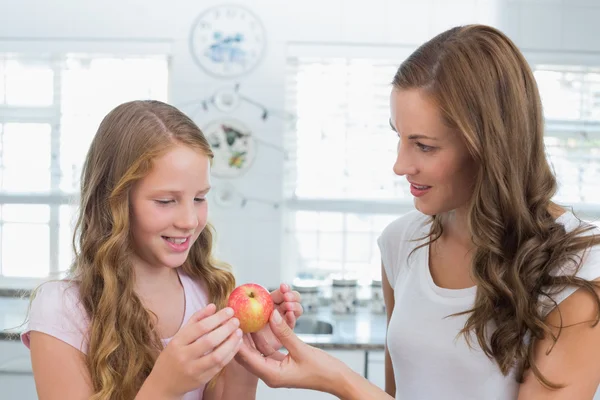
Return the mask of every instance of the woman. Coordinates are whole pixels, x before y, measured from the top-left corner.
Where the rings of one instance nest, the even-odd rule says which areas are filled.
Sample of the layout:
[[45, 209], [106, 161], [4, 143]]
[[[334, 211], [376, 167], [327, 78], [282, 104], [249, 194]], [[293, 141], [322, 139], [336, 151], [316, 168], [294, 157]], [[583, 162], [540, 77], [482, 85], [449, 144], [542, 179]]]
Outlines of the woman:
[[273, 360], [262, 360], [244, 345], [238, 358], [251, 370], [273, 385], [314, 388], [350, 399], [463, 399], [591, 399], [600, 382], [600, 327], [596, 326], [599, 318], [600, 232], [551, 200], [558, 186], [544, 153], [543, 118], [540, 97], [532, 71], [516, 46], [498, 30], [487, 26], [473, 25], [450, 29], [422, 45], [399, 68], [392, 84], [390, 125], [399, 137], [394, 173], [408, 178], [416, 209], [391, 223], [378, 239], [382, 260], [383, 287], [388, 316], [385, 394], [346, 370], [331, 372], [334, 361], [324, 353], [307, 348], [288, 336], [290, 354], [273, 370]]

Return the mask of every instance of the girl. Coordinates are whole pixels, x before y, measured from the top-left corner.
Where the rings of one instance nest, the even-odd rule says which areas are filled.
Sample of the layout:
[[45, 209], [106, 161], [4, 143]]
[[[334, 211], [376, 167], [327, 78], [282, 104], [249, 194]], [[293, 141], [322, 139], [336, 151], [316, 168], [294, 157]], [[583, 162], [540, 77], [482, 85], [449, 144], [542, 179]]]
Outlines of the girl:
[[388, 313], [385, 394], [326, 354], [299, 342], [291, 330], [278, 323], [278, 313], [273, 313], [271, 324], [291, 354], [264, 359], [249, 347], [243, 347], [238, 358], [271, 385], [312, 388], [336, 394], [343, 399], [439, 399], [550, 400], [591, 399], [600, 384], [600, 284], [600, 230], [579, 220], [573, 213], [553, 202], [557, 184], [545, 155], [541, 100], [532, 71], [516, 46], [502, 32], [488, 26], [474, 25], [450, 29], [421, 46], [401, 65], [394, 78], [391, 94], [391, 126], [398, 137], [397, 158], [393, 171], [407, 179], [417, 209], [391, 223], [378, 239], [382, 260], [383, 289]]
[[[81, 210], [76, 226], [76, 256], [67, 280], [46, 283], [37, 292], [31, 306], [28, 326], [21, 339], [30, 348], [37, 391], [41, 400], [66, 399], [254, 399], [257, 379], [232, 360], [239, 349], [242, 335], [231, 308], [223, 308], [236, 282], [229, 268], [212, 258], [213, 232], [207, 222], [207, 194], [210, 189], [210, 166], [213, 155], [205, 137], [195, 123], [174, 107], [157, 101], [134, 101], [117, 106], [103, 120], [87, 154], [81, 181]], [[298, 295], [284, 285], [271, 295], [292, 328], [301, 312]], [[266, 355], [281, 346], [268, 327], [248, 340]]]

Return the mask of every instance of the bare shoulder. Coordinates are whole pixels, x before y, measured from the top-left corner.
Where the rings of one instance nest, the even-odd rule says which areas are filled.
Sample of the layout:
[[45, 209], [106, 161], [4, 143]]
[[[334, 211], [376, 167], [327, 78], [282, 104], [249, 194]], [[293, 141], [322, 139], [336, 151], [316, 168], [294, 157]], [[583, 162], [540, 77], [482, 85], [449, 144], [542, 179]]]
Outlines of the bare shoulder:
[[32, 364], [38, 397], [42, 400], [63, 400], [89, 398], [92, 393], [92, 386], [88, 370], [85, 361], [85, 355], [74, 347], [50, 335], [33, 330], [30, 334], [30, 345]]
[[[551, 400], [578, 398], [592, 398], [597, 389], [600, 382], [600, 365], [597, 361], [600, 357], [600, 324], [596, 323], [600, 311], [597, 298], [591, 293], [583, 289], [578, 289], [564, 300], [552, 311], [546, 316], [546, 323], [552, 327], [556, 342], [551, 337], [536, 342], [534, 349], [534, 360], [541, 373], [552, 383], [563, 385], [562, 389], [553, 390], [546, 387], [529, 370], [525, 377], [525, 381], [521, 386], [518, 400], [526, 400], [540, 398]], [[600, 290], [596, 287], [596, 294], [600, 294]], [[593, 282], [600, 285], [600, 279]]]

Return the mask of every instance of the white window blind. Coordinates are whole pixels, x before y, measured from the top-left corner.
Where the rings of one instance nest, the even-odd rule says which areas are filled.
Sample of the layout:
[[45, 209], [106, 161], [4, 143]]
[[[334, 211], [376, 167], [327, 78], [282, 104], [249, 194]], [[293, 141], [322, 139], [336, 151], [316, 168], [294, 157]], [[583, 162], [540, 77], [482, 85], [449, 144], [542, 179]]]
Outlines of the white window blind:
[[[297, 122], [286, 135], [286, 147], [289, 155], [284, 177], [287, 202], [286, 229], [287, 240], [286, 259], [299, 277], [325, 279], [334, 274], [356, 277], [364, 282], [380, 278], [380, 258], [376, 239], [387, 224], [412, 208], [412, 200], [404, 179], [393, 175], [392, 168], [396, 154], [397, 139], [388, 124], [391, 82], [400, 61], [375, 58], [314, 57], [296, 56], [287, 59], [286, 94], [286, 109], [297, 117]], [[542, 96], [547, 128], [547, 152], [557, 174], [560, 188], [557, 200], [584, 210], [589, 215], [600, 215], [600, 151], [598, 137], [600, 117], [600, 79], [597, 70], [590, 67], [573, 67], [553, 65], [539, 65], [534, 68]]]
[[136, 99], [150, 99], [167, 100], [168, 76], [168, 60], [166, 55], [120, 56], [101, 54], [54, 54], [47, 56], [29, 56], [10, 53], [0, 53], [0, 282], [9, 278], [42, 278], [69, 268], [72, 257], [71, 243], [81, 169], [87, 150], [101, 120], [108, 111], [123, 102]]

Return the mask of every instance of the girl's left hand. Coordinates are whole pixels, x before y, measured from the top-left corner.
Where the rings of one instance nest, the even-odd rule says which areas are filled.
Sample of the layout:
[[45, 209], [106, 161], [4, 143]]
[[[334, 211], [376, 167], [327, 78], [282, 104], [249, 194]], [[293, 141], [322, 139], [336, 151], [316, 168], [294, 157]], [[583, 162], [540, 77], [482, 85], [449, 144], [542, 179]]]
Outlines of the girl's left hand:
[[[279, 289], [271, 292], [271, 296], [275, 304], [275, 308], [284, 319], [288, 326], [292, 329], [295, 327], [296, 321], [303, 313], [303, 309], [300, 303], [301, 298], [299, 292], [292, 291], [288, 284], [281, 284]], [[266, 357], [274, 355], [282, 348], [282, 344], [273, 333], [268, 323], [263, 329], [250, 335], [255, 348]]]

